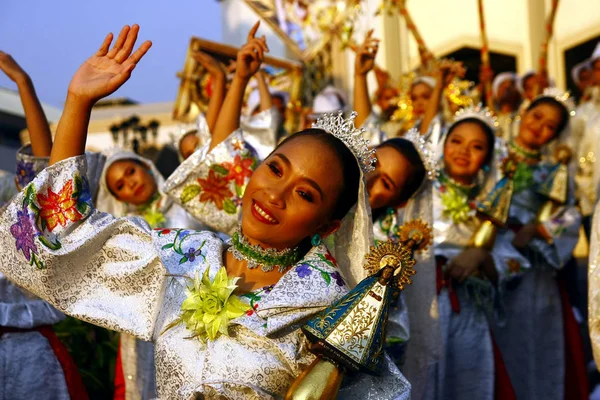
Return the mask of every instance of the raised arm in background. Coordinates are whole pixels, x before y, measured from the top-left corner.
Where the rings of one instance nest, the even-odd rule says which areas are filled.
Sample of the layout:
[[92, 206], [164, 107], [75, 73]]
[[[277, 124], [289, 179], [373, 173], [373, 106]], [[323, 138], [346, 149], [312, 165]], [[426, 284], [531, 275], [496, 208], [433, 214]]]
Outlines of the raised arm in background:
[[49, 157], [52, 147], [52, 138], [48, 122], [39, 100], [36, 94], [34, 86], [30, 77], [9, 54], [0, 51], [0, 69], [17, 85], [26, 120], [28, 130], [30, 135], [31, 149], [34, 156], [39, 157]]
[[208, 54], [201, 51], [193, 52], [194, 59], [200, 63], [205, 68], [212, 78], [212, 92], [209, 100], [208, 109], [206, 114], [206, 118], [209, 130], [212, 132], [216, 124], [225, 96], [226, 91], [227, 75], [224, 66], [217, 60]]
[[354, 109], [358, 114], [355, 120], [356, 126], [361, 126], [369, 116], [372, 110], [372, 105], [369, 96], [367, 78], [368, 73], [375, 67], [375, 58], [378, 50], [379, 40], [372, 37], [373, 30], [370, 30], [367, 34], [364, 41], [361, 46], [356, 49], [355, 71], [354, 76]]
[[248, 35], [248, 41], [240, 50], [237, 55], [236, 67], [235, 74], [218, 117], [216, 125], [213, 132], [209, 150], [215, 147], [228, 137], [234, 131], [239, 128], [244, 93], [250, 79], [259, 69], [262, 63], [264, 57], [264, 53], [268, 51], [265, 35], [260, 38], [254, 37], [260, 25], [258, 21], [252, 28]]

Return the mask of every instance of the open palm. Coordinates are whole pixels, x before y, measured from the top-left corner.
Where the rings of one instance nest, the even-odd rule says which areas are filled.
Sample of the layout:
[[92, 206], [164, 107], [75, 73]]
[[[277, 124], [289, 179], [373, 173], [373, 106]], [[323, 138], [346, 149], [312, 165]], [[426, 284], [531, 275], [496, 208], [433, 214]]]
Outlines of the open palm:
[[139, 25], [133, 25], [132, 27], [126, 26], [122, 29], [113, 48], [108, 51], [113, 38], [113, 34], [108, 34], [99, 50], [81, 65], [74, 75], [69, 86], [69, 93], [82, 99], [94, 102], [113, 93], [129, 79], [132, 71], [151, 46], [150, 40], [145, 42], [132, 54], [139, 31]]

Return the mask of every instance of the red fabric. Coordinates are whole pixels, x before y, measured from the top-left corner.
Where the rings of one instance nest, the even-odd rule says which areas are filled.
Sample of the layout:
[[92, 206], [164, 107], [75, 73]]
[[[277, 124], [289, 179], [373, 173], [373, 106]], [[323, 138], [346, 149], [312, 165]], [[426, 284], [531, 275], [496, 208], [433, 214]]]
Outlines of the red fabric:
[[121, 358], [121, 346], [119, 342], [117, 357], [116, 361], [115, 374], [114, 400], [124, 400], [126, 392], [125, 387], [125, 382]]
[[564, 330], [565, 346], [565, 400], [584, 400], [589, 398], [589, 386], [585, 366], [586, 364], [583, 344], [579, 328], [572, 309], [564, 283], [561, 279], [557, 280], [560, 292], [562, 308]]
[[56, 357], [62, 367], [70, 397], [73, 400], [85, 400], [89, 399], [86, 389], [75, 363], [69, 354], [67, 349], [57, 336], [51, 326], [45, 326], [32, 329], [41, 333], [48, 341], [53, 350]]
[[511, 382], [502, 356], [492, 334], [491, 337], [493, 347], [494, 363], [494, 391], [496, 400], [516, 400], [517, 398]]
[[442, 288], [446, 287], [448, 292], [449, 300], [450, 298], [451, 307], [454, 313], [459, 314], [460, 312], [460, 305], [458, 297], [453, 287], [452, 278], [448, 279], [444, 276], [443, 267], [448, 260], [444, 257], [437, 256], [436, 259], [436, 280], [437, 294], [440, 295]]

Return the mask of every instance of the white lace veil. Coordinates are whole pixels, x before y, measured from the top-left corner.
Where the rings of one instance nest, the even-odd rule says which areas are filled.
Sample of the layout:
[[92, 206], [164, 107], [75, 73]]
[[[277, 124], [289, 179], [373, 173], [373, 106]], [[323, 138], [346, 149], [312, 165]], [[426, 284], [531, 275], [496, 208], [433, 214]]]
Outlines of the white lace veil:
[[117, 199], [110, 191], [106, 182], [106, 175], [109, 168], [114, 162], [127, 159], [137, 160], [147, 166], [149, 170], [155, 179], [159, 193], [162, 198], [161, 210], [164, 212], [169, 208], [173, 201], [163, 194], [162, 190], [165, 181], [153, 162], [132, 152], [121, 149], [112, 149], [107, 152], [107, 158], [101, 173], [98, 186], [98, 196], [96, 202], [96, 208], [101, 211], [111, 214], [116, 217], [121, 217], [129, 215], [137, 215], [138, 206], [126, 203]]

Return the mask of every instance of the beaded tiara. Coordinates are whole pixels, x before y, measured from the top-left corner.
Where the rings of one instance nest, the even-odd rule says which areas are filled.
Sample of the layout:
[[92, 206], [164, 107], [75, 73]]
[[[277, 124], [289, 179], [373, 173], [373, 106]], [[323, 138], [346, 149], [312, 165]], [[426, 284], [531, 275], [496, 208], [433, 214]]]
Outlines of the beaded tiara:
[[343, 115], [343, 111], [336, 113], [330, 113], [322, 115], [311, 127], [321, 129], [331, 134], [341, 140], [355, 156], [363, 173], [372, 172], [375, 168], [376, 159], [374, 150], [369, 148], [369, 141], [364, 138], [364, 128], [358, 129], [355, 127], [354, 120], [358, 114], [353, 111], [347, 120]]

